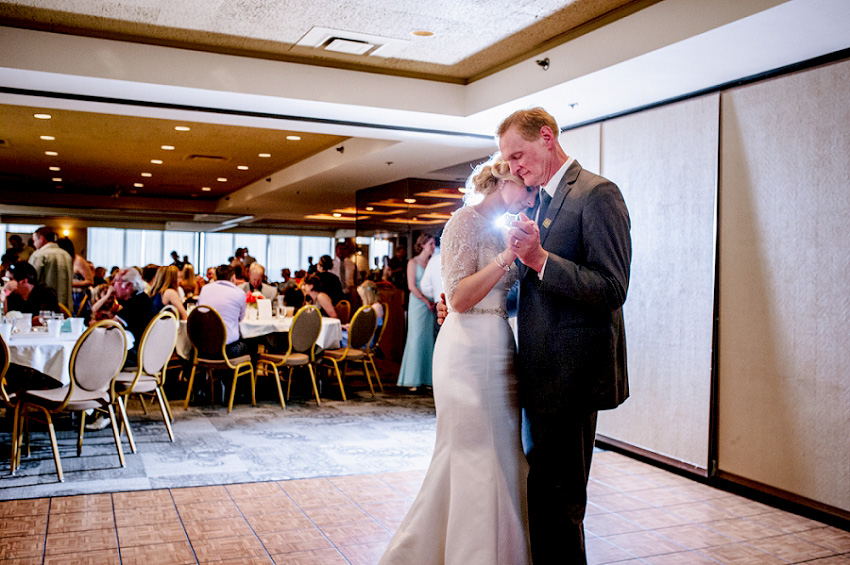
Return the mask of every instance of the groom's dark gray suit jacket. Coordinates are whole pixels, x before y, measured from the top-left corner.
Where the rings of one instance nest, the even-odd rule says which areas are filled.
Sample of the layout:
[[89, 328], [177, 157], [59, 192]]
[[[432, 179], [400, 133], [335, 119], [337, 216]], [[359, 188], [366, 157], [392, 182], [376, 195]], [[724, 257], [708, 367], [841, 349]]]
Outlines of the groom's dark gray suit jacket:
[[614, 408], [628, 397], [625, 332], [622, 311], [628, 288], [631, 255], [630, 220], [622, 195], [615, 184], [583, 169], [575, 160], [568, 168], [543, 218], [539, 219], [542, 246], [549, 254], [542, 281], [535, 270], [520, 267], [518, 322], [519, 334], [517, 368], [523, 407], [542, 413], [554, 413], [567, 410], [591, 411]]

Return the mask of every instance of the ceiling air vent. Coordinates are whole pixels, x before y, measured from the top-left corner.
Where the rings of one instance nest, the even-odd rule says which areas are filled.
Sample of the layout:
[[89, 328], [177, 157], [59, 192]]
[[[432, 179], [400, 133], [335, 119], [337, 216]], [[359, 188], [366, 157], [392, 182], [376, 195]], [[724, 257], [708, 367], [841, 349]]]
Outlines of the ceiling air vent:
[[326, 28], [314, 27], [295, 44], [304, 47], [310, 47], [323, 50], [349, 54], [388, 57], [395, 55], [409, 41], [386, 37]]
[[187, 157], [188, 160], [202, 161], [211, 161], [222, 162], [227, 160], [227, 157], [212, 155], [192, 154]]

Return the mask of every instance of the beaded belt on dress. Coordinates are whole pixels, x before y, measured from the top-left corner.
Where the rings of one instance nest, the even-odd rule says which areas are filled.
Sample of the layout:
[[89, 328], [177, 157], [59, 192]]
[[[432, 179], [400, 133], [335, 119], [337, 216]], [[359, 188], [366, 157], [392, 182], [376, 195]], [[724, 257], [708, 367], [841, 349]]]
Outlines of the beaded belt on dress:
[[[504, 319], [508, 319], [507, 312], [504, 308], [478, 308], [474, 307], [458, 314], [466, 314], [489, 315], [493, 315], [498, 316]], [[457, 312], [453, 310], [449, 310], [453, 312]]]

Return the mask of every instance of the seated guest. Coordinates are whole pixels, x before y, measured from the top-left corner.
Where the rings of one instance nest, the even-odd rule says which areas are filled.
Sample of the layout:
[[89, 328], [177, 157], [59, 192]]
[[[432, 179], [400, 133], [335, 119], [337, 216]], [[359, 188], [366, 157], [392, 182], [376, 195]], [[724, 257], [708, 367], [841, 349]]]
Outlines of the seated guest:
[[180, 298], [178, 290], [178, 268], [172, 264], [172, 265], [161, 267], [154, 279], [150, 294], [152, 302], [153, 312], [159, 312], [165, 306], [173, 306], [176, 310], [180, 320], [185, 320], [187, 317], [187, 313]]
[[238, 265], [233, 266], [233, 271], [232, 282], [238, 287], [239, 287], [246, 282], [244, 274], [244, 267], [240, 264], [236, 264]]
[[187, 262], [186, 262], [180, 271], [179, 282], [179, 286], [182, 291], [182, 299], [184, 300], [191, 298], [196, 297], [199, 291], [197, 284], [193, 266]]
[[324, 317], [339, 318], [334, 308], [330, 298], [327, 293], [323, 291], [323, 284], [322, 279], [316, 274], [308, 275], [302, 284], [302, 288], [306, 296], [310, 298], [313, 304], [317, 306]]
[[284, 305], [293, 307], [296, 311], [304, 305], [305, 299], [304, 293], [299, 287], [290, 287], [283, 293], [284, 299]]
[[224, 264], [216, 268], [216, 281], [204, 285], [198, 297], [198, 306], [208, 306], [214, 308], [221, 317], [226, 329], [226, 352], [229, 357], [234, 357], [249, 354], [249, 347], [240, 337], [239, 322], [246, 316], [246, 294], [233, 283], [233, 269], [230, 265]]
[[151, 293], [152, 285], [155, 278], [160, 269], [159, 265], [151, 264], [147, 264], [142, 270], [142, 277], [146, 284], [146, 288], [145, 292], [150, 295]]
[[384, 319], [384, 312], [382, 304], [379, 302], [377, 285], [374, 281], [366, 280], [357, 287], [357, 292], [361, 299], [363, 305], [371, 306], [376, 313], [377, 323], [376, 327], [379, 328], [382, 326]]
[[321, 279], [322, 283], [323, 292], [329, 296], [333, 304], [337, 303], [345, 297], [343, 290], [342, 285], [338, 276], [331, 272], [333, 265], [333, 260], [329, 255], [325, 255], [319, 258], [318, 269], [315, 274]]
[[[378, 291], [376, 283], [370, 280], [366, 280], [357, 287], [357, 291], [364, 306], [371, 306], [376, 315], [376, 330], [369, 345], [373, 345], [378, 332], [378, 328], [382, 327], [384, 320], [384, 312], [382, 304], [378, 300]], [[351, 324], [345, 324], [342, 326], [343, 334], [341, 341], [341, 347], [346, 347], [348, 339], [348, 330]]]
[[[118, 322], [134, 336], [134, 345], [128, 352], [127, 360], [124, 366], [134, 366], [137, 361], [137, 351], [143, 334], [145, 330], [155, 313], [152, 307], [151, 297], [144, 292], [145, 284], [139, 271], [134, 268], [126, 268], [118, 271], [113, 278], [105, 295], [92, 305], [92, 320], [98, 320], [111, 318]], [[118, 306], [117, 310], [113, 309], [113, 300], [117, 300]]]
[[272, 300], [277, 296], [277, 288], [264, 282], [265, 275], [265, 271], [264, 267], [254, 261], [248, 269], [249, 275], [248, 281], [238, 287], [246, 293], [259, 292], [266, 298]]
[[33, 314], [33, 325], [39, 325], [38, 313], [42, 311], [59, 312], [58, 300], [56, 291], [38, 282], [35, 268], [29, 263], [25, 261], [18, 261], [8, 266], [6, 275], [10, 280], [3, 288], [5, 304], [5, 312], [16, 311]]
[[284, 267], [281, 272], [282, 282], [278, 283], [278, 294], [282, 295], [289, 289], [297, 286], [298, 282], [292, 278], [290, 269]]

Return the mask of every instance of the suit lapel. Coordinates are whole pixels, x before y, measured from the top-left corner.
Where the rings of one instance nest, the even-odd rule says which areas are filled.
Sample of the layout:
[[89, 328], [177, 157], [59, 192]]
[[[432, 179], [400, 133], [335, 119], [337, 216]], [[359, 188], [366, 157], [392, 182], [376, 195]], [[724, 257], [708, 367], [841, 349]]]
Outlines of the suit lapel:
[[567, 195], [578, 177], [581, 167], [578, 162], [574, 160], [565, 173], [558, 186], [546, 212], [545, 217], [540, 224], [540, 234], [541, 246], [545, 241], [553, 222], [559, 211]]

